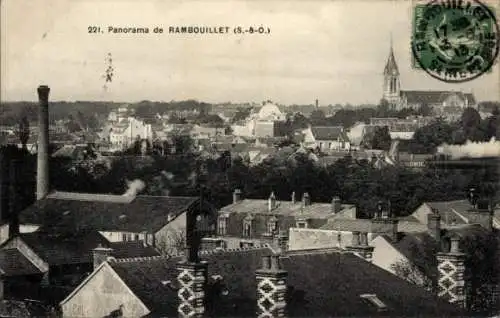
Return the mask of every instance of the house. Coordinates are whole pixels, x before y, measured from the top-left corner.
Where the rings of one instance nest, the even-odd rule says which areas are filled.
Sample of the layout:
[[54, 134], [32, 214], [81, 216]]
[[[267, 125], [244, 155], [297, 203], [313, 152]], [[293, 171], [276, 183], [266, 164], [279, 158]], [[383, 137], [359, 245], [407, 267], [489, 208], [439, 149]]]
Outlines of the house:
[[331, 218], [324, 224], [317, 228], [307, 229], [291, 228], [289, 232], [289, 237], [288, 246], [289, 250], [298, 250], [322, 248], [345, 248], [351, 245], [354, 235], [357, 235], [363, 244], [370, 245], [375, 238], [381, 235], [385, 235], [391, 237], [396, 237], [402, 232], [418, 232], [426, 229], [426, 226], [414, 221], [401, 220], [390, 216], [386, 208], [379, 207], [379, 209], [371, 219], [363, 219], [357, 218], [353, 215], [338, 215], [337, 217]]
[[[461, 306], [471, 309], [482, 303], [482, 309], [487, 311], [493, 309], [499, 304], [500, 288], [500, 276], [497, 269], [500, 265], [500, 259], [497, 255], [500, 250], [500, 237], [497, 231], [492, 232], [477, 224], [441, 227], [439, 214], [429, 214], [428, 230], [411, 233], [403, 233], [395, 240], [387, 236], [379, 236], [372, 241], [370, 245], [374, 248], [372, 256], [372, 263], [415, 284], [426, 288], [431, 291], [437, 291], [439, 295], [447, 296], [460, 302]], [[462, 271], [465, 294], [459, 295], [460, 291], [454, 290], [454, 286], [448, 283], [446, 276], [453, 276], [458, 270]], [[443, 257], [443, 251], [454, 251], [449, 257]]]
[[153, 137], [153, 133], [152, 129], [151, 124], [147, 124], [143, 121], [132, 117], [127, 118], [119, 119], [119, 121], [111, 125], [111, 126], [108, 130], [109, 134], [108, 139], [112, 146], [124, 149], [131, 146], [136, 139], [145, 139], [151, 141]]
[[[207, 227], [212, 226], [215, 231], [215, 210], [209, 202], [196, 197], [178, 197], [135, 195], [112, 195], [64, 192], [54, 191], [19, 213], [20, 232], [35, 231], [40, 228], [60, 230], [65, 229], [78, 231], [85, 230], [96, 230], [108, 240], [112, 242], [127, 241], [145, 241], [166, 253], [176, 250], [180, 245], [187, 211], [201, 210], [206, 217]], [[8, 237], [8, 225], [3, 225], [0, 230], [4, 242]]]
[[339, 126], [315, 126], [307, 128], [303, 131], [304, 137], [304, 145], [309, 148], [318, 148], [324, 152], [328, 152], [334, 150], [350, 150], [350, 142], [346, 132], [345, 132], [343, 127]]
[[440, 214], [441, 222], [445, 225], [479, 224], [488, 229], [495, 228], [500, 230], [500, 207], [496, 206], [493, 206], [487, 202], [483, 201], [473, 204], [469, 200], [465, 199], [463, 200], [444, 201], [432, 202], [424, 202], [413, 212], [411, 216], [423, 224], [427, 224], [427, 215], [434, 213], [435, 210]]
[[[433, 317], [445, 317], [461, 316], [461, 309], [375, 266], [352, 253], [334, 250], [305, 251], [276, 255], [267, 247], [199, 252], [198, 256], [203, 262], [183, 263], [183, 257], [164, 258], [160, 257], [117, 260], [110, 258], [99, 266], [67, 297], [59, 304], [64, 317], [104, 317], [116, 312], [126, 317], [169, 317], [174, 316], [189, 317], [197, 312], [216, 317], [279, 317], [285, 314], [291, 317], [321, 317], [325, 316], [340, 317], [404, 317], [418, 315]], [[207, 277], [205, 285], [193, 277]]]
[[273, 243], [278, 244], [280, 248], [286, 249], [289, 229], [294, 227], [301, 228], [318, 228], [327, 223], [330, 218], [343, 216], [355, 218], [356, 212], [355, 206], [348, 204], [343, 204], [338, 197], [334, 197], [331, 203], [323, 203], [313, 202], [308, 193], [304, 193], [301, 201], [296, 199], [295, 192], [291, 196], [291, 201], [278, 201], [273, 192], [267, 200], [251, 199], [244, 199], [241, 190], [236, 189], [233, 194], [233, 203], [220, 209], [217, 224], [217, 237], [223, 238], [228, 248], [257, 245], [264, 243]]
[[17, 299], [35, 299], [50, 304], [57, 303], [84, 279], [93, 269], [93, 250], [97, 247], [104, 248], [109, 251], [109, 255], [119, 258], [160, 256], [160, 252], [152, 246], [148, 245], [141, 241], [137, 242], [110, 242], [96, 231], [60, 232], [40, 230], [32, 233], [23, 233], [11, 238], [0, 246], [0, 267], [4, 272], [4, 293]]

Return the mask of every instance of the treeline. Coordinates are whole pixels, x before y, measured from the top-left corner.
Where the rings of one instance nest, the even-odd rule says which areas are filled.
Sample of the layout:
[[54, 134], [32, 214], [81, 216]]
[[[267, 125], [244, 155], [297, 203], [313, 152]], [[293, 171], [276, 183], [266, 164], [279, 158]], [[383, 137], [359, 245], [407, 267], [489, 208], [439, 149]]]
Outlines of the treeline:
[[[340, 196], [344, 202], [356, 204], [360, 217], [368, 217], [372, 215], [378, 201], [391, 202], [392, 212], [398, 216], [408, 215], [424, 201], [433, 201], [463, 199], [470, 187], [475, 187], [485, 194], [496, 193], [492, 182], [498, 178], [496, 169], [456, 170], [446, 171], [427, 168], [422, 171], [417, 171], [395, 166], [376, 169], [367, 160], [355, 161], [348, 156], [327, 167], [319, 166], [305, 157], [299, 156], [293, 160], [270, 159], [256, 166], [251, 166], [241, 158], [232, 158], [229, 152], [215, 158], [202, 158], [185, 148], [182, 152], [179, 148], [175, 155], [157, 155], [143, 156], [129, 155], [101, 160], [85, 160], [77, 161], [61, 158], [51, 158], [50, 167], [50, 176], [51, 188], [63, 191], [78, 191], [82, 192], [123, 194], [127, 188], [127, 180], [140, 179], [146, 183], [145, 194], [158, 195], [166, 195], [197, 196], [201, 193], [218, 207], [231, 203], [233, 190], [237, 188], [241, 189], [247, 198], [266, 199], [273, 190], [279, 200], [289, 200], [293, 191], [299, 197], [305, 192], [309, 193], [314, 202], [330, 202], [333, 196]], [[22, 202], [18, 209], [31, 203], [34, 199], [36, 159], [34, 155], [23, 154], [22, 184], [18, 199]]]
[[417, 130], [414, 135], [409, 147], [410, 152], [415, 153], [434, 153], [437, 147], [444, 143], [451, 144], [464, 144], [467, 140], [477, 142], [489, 141], [493, 137], [500, 141], [500, 113], [498, 108], [493, 109], [491, 116], [482, 119], [478, 111], [472, 108], [466, 108], [461, 117], [457, 122], [447, 122], [442, 119], [438, 118], [432, 123]]

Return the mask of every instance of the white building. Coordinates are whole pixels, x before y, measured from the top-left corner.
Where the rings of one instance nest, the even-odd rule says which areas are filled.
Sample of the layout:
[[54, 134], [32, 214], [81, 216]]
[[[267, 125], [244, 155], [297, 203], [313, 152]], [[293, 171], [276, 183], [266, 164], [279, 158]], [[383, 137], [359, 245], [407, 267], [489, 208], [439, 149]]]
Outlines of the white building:
[[151, 124], [147, 124], [143, 121], [137, 119], [133, 117], [129, 117], [125, 119], [122, 119], [116, 123], [112, 125], [109, 129], [109, 142], [115, 147], [122, 148], [126, 148], [133, 144], [134, 141], [138, 139], [143, 139], [152, 140], [153, 134]]

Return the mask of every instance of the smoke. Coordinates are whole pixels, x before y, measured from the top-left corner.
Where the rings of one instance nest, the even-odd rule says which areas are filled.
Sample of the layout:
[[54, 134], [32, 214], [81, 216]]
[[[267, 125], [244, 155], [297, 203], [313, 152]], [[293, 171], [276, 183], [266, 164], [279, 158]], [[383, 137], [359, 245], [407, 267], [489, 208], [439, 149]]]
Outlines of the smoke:
[[136, 195], [145, 189], [145, 183], [142, 181], [138, 179], [134, 179], [136, 180], [130, 181], [126, 180], [128, 188], [124, 194], [122, 195], [125, 196], [134, 196]]
[[437, 148], [437, 152], [440, 154], [449, 155], [452, 159], [469, 158], [499, 157], [500, 157], [500, 141], [496, 141], [495, 136], [488, 142], [474, 142], [468, 141], [463, 145], [452, 145], [444, 144]]

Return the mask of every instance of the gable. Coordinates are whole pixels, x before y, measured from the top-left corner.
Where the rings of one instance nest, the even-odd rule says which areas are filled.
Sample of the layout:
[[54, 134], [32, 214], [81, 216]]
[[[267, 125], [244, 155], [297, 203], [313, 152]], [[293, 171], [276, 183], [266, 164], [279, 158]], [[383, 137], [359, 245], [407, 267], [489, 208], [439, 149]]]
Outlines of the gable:
[[16, 249], [28, 260], [41, 272], [47, 272], [49, 269], [49, 265], [29, 246], [19, 237], [14, 237], [3, 244], [1, 247], [2, 250], [12, 249]]
[[113, 269], [105, 262], [97, 269], [64, 300], [61, 303], [61, 308], [65, 317], [101, 317], [109, 315], [113, 311], [119, 309], [121, 304], [123, 306], [122, 310], [125, 317], [141, 317], [147, 315], [150, 311], [140, 300], [127, 286]]
[[372, 258], [372, 263], [377, 266], [391, 273], [396, 274], [392, 266], [392, 265], [399, 261], [409, 261], [405, 255], [403, 254], [390, 243], [385, 236], [381, 235], [382, 236], [378, 236], [370, 242], [370, 246], [374, 247]]

